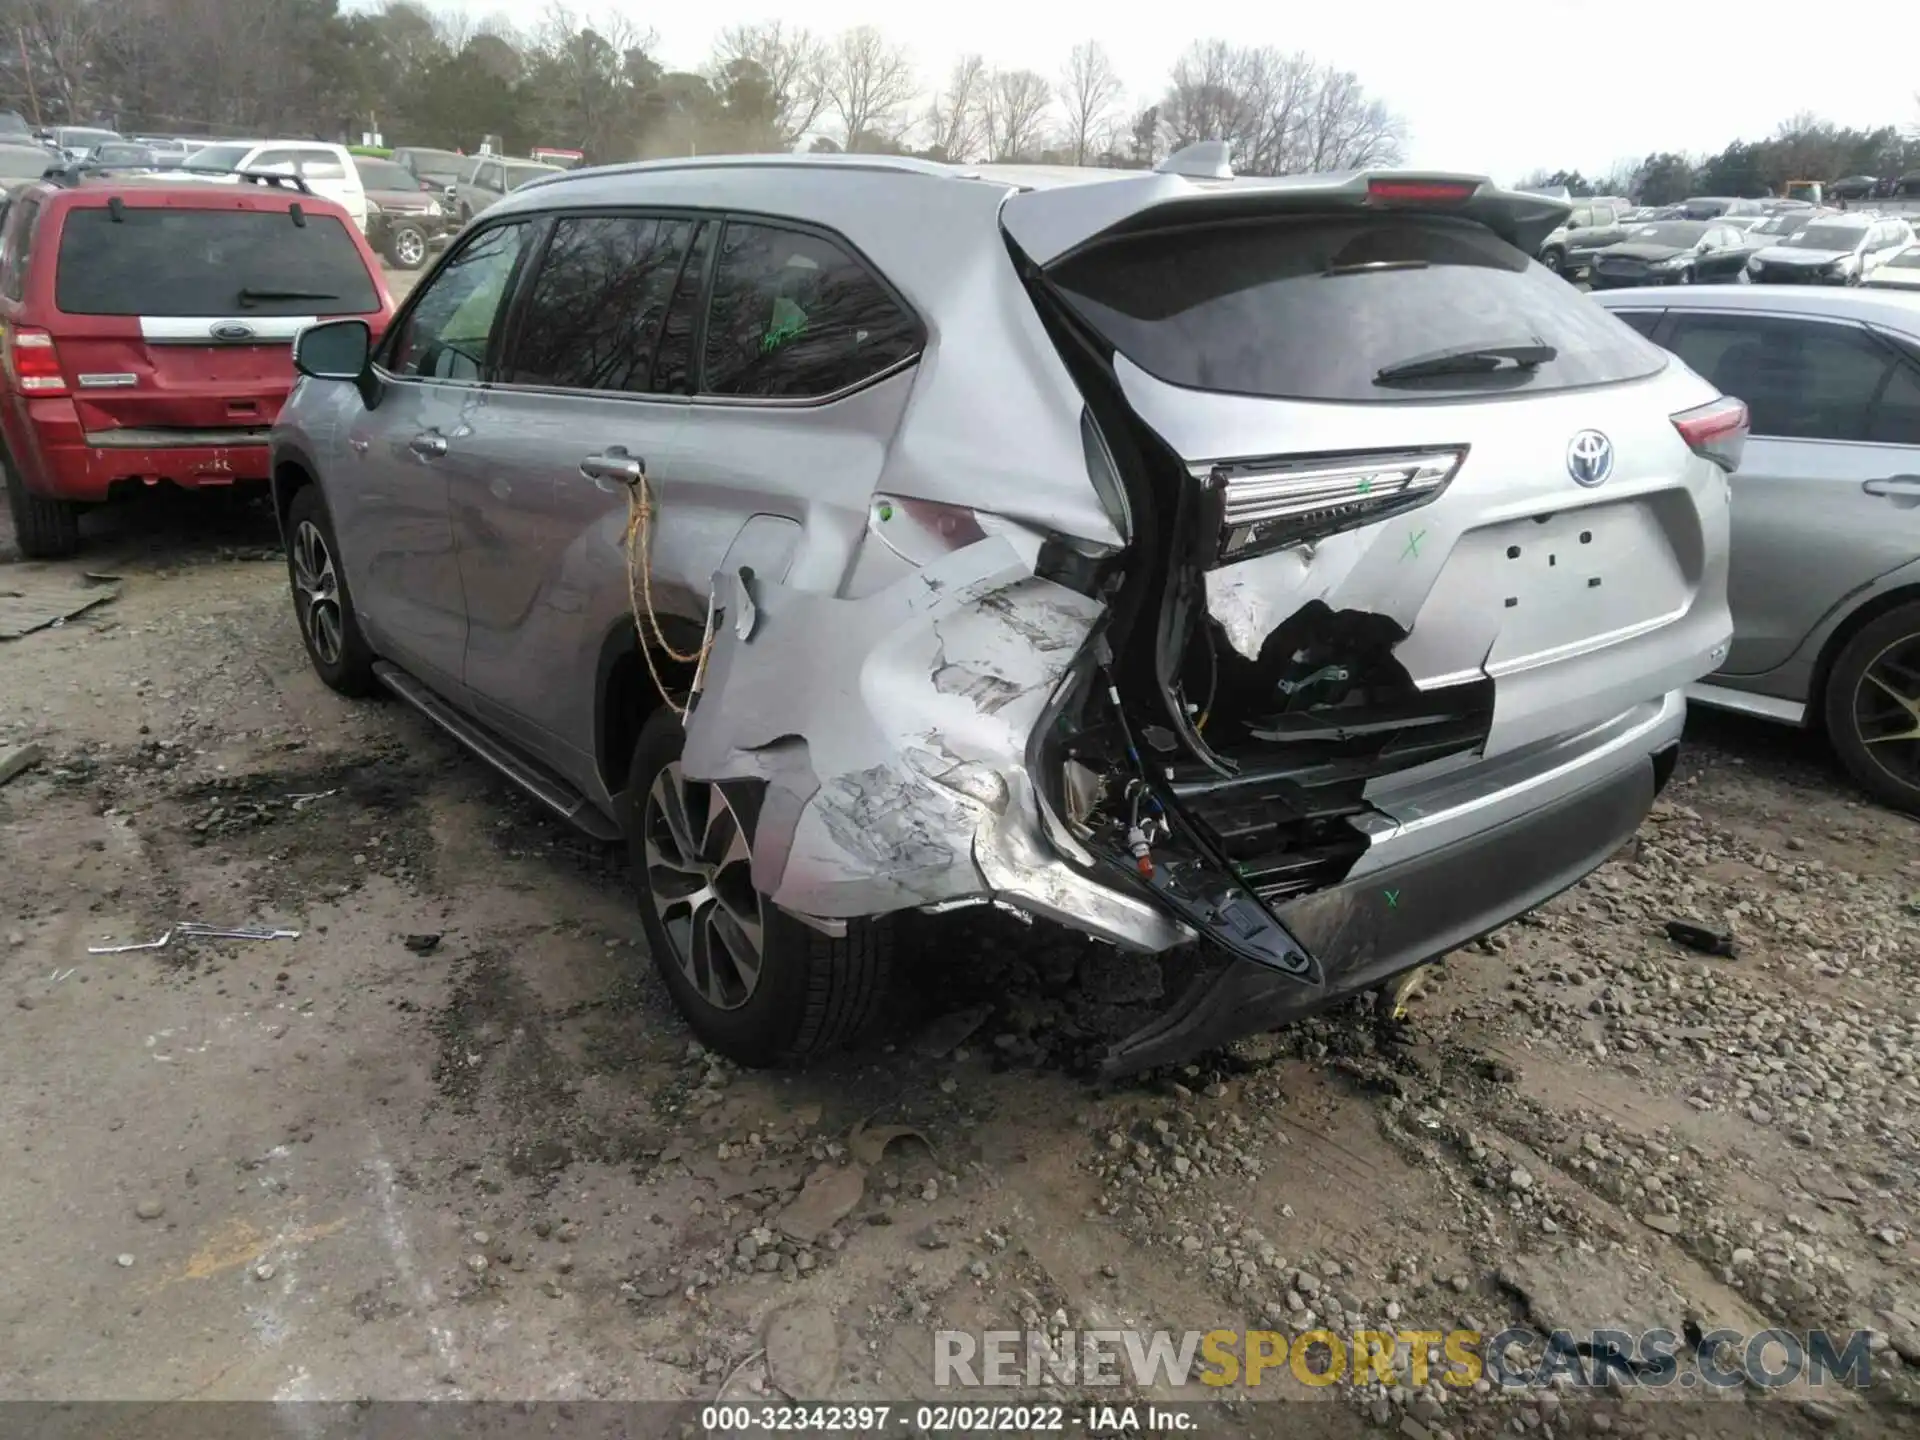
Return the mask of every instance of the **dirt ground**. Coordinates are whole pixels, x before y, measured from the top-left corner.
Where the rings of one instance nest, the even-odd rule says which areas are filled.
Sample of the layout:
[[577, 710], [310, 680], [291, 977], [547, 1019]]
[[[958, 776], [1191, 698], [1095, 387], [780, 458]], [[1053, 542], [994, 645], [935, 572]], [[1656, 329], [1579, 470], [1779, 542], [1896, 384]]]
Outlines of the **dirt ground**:
[[[936, 930], [898, 1022], [875, 1047], [804, 1075], [740, 1073], [692, 1045], [649, 968], [620, 855], [573, 835], [398, 703], [346, 703], [315, 680], [300, 649], [269, 515], [154, 502], [93, 518], [80, 561], [19, 564], [1, 527], [0, 589], [92, 586], [116, 597], [59, 626], [0, 643], [0, 751], [38, 741], [47, 758], [0, 790], [0, 1397], [12, 1399], [933, 1398], [932, 1332], [1012, 1328], [1547, 1329], [1872, 1329], [1874, 1387], [1596, 1397], [1409, 1386], [1266, 1384], [1300, 1404], [1214, 1399], [1215, 1434], [1882, 1434], [1910, 1425], [1920, 1319], [1914, 1224], [1920, 1109], [1920, 826], [1858, 801], [1810, 739], [1697, 716], [1679, 776], [1634, 844], [1573, 892], [1446, 962], [1398, 1030], [1361, 1005], [1162, 1076], [1101, 1088], [1075, 1068], [1091, 1041], [1178, 978], [1009, 920]], [[298, 928], [292, 941], [182, 941], [150, 951], [91, 957], [87, 946], [153, 939], [179, 919]], [[1680, 915], [1733, 927], [1736, 958], [1683, 951], [1662, 933]]]

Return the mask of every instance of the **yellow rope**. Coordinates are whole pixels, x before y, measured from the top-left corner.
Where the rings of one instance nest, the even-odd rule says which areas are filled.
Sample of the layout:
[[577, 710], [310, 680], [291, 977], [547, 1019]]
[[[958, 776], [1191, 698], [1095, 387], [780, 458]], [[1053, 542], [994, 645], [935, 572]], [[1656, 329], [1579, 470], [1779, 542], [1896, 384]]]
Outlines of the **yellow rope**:
[[[654, 507], [649, 481], [643, 471], [638, 481], [628, 487], [629, 515], [623, 539], [630, 603], [636, 625], [637, 641], [659, 695], [676, 716], [684, 721], [687, 711], [675, 702], [656, 665], [655, 646], [675, 662], [703, 666], [710, 646], [710, 637], [704, 637], [699, 648], [691, 653], [678, 652], [667, 639], [658, 620], [651, 591], [651, 523]], [[645, 631], [640, 627], [644, 617]]]

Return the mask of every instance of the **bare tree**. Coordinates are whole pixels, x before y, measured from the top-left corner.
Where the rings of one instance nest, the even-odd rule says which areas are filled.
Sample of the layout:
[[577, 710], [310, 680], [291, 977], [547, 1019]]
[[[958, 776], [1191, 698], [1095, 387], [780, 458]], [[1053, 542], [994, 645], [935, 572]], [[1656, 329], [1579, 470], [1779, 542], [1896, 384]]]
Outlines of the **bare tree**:
[[1066, 113], [1068, 147], [1075, 165], [1086, 165], [1091, 155], [1098, 153], [1116, 108], [1124, 94], [1124, 86], [1100, 43], [1091, 39], [1074, 46], [1059, 87], [1059, 100]]
[[1031, 70], [994, 72], [987, 86], [984, 118], [989, 157], [995, 161], [1010, 161], [1030, 157], [1039, 147], [1044, 134], [1046, 117], [1052, 103], [1052, 90], [1045, 77]]
[[1236, 47], [1220, 41], [1196, 42], [1175, 63], [1161, 111], [1171, 148], [1206, 139], [1228, 140], [1236, 171], [1253, 175], [1356, 168], [1396, 160], [1404, 141], [1404, 123], [1381, 102], [1369, 98], [1353, 73], [1320, 67], [1302, 52], [1283, 54], [1270, 48]]
[[935, 94], [927, 115], [930, 149], [949, 162], [964, 162], [977, 157], [985, 138], [984, 115], [988, 78], [982, 57], [976, 53], [961, 57], [954, 65], [944, 88]]
[[752, 24], [737, 24], [723, 29], [714, 44], [710, 68], [715, 76], [737, 61], [749, 61], [765, 73], [775, 107], [775, 124], [784, 145], [789, 148], [815, 125], [827, 103], [825, 92], [826, 45], [805, 28], [789, 28], [777, 20]]
[[1329, 69], [1318, 74], [1316, 93], [1307, 115], [1307, 163], [1300, 168], [1315, 171], [1352, 170], [1396, 162], [1403, 151], [1405, 124], [1380, 101], [1368, 98], [1354, 73]]
[[836, 115], [846, 135], [846, 150], [854, 151], [893, 128], [900, 110], [915, 96], [916, 80], [910, 55], [905, 48], [888, 40], [877, 28], [863, 24], [841, 33], [828, 47], [821, 78], [826, 107]]

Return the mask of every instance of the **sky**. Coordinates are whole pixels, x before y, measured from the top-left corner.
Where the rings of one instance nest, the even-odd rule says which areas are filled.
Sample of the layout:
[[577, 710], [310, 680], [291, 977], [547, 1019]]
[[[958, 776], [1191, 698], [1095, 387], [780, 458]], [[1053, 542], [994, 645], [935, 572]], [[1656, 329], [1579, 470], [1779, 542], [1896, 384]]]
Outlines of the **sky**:
[[[1127, 84], [1133, 108], [1160, 97], [1172, 59], [1199, 37], [1300, 50], [1350, 70], [1408, 120], [1410, 165], [1482, 173], [1509, 183], [1534, 170], [1578, 169], [1591, 175], [1657, 150], [1718, 151], [1735, 138], [1761, 139], [1792, 113], [1807, 110], [1845, 126], [1920, 123], [1920, 77], [1907, 44], [1864, 44], [1856, 26], [1753, 24], [1722, 6], [1661, 5], [1626, 24], [1589, 0], [1464, 0], [1354, 0], [1337, 4], [1223, 3], [1210, 7], [1140, 6], [1085, 0], [968, 0], [964, 3], [876, 5], [867, 0], [792, 0], [782, 9], [762, 0], [706, 0], [694, 5], [647, 4], [629, 0], [571, 0], [581, 18], [616, 10], [657, 34], [659, 59], [671, 68], [697, 68], [720, 27], [775, 16], [822, 33], [870, 22], [910, 48], [929, 91], [958, 54], [978, 49], [991, 65], [1057, 75], [1076, 42], [1098, 37]], [[543, 11], [537, 0], [506, 7], [497, 0], [439, 0], [437, 4], [530, 26]]]

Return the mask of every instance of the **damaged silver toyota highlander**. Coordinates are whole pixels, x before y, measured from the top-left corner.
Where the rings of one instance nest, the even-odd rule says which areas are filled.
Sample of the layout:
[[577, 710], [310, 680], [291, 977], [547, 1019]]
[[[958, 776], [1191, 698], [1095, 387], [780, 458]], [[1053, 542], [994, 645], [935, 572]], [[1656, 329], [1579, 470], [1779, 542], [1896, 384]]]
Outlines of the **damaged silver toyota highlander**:
[[1186, 987], [1161, 1017], [1106, 1052], [1108, 1073], [1132, 1071], [1280, 1024], [1422, 964], [1502, 924], [1581, 878], [1634, 832], [1675, 763], [1685, 687], [1724, 659], [1729, 481], [1746, 432], [1746, 410], [1528, 258], [1568, 206], [1471, 177], [1393, 172], [1237, 180], [1213, 143], [1143, 173], [965, 168], [887, 157], [732, 157], [577, 170], [518, 189], [453, 245], [376, 344], [359, 320], [311, 326], [295, 344], [301, 380], [272, 434], [274, 487], [301, 629], [317, 672], [338, 691], [397, 693], [551, 808], [632, 852], [647, 939], [668, 989], [701, 1039], [748, 1065], [800, 1061], [865, 1029], [892, 974], [966, 958], [894, 955], [900, 917], [992, 903], [1134, 951], [1165, 953]]

